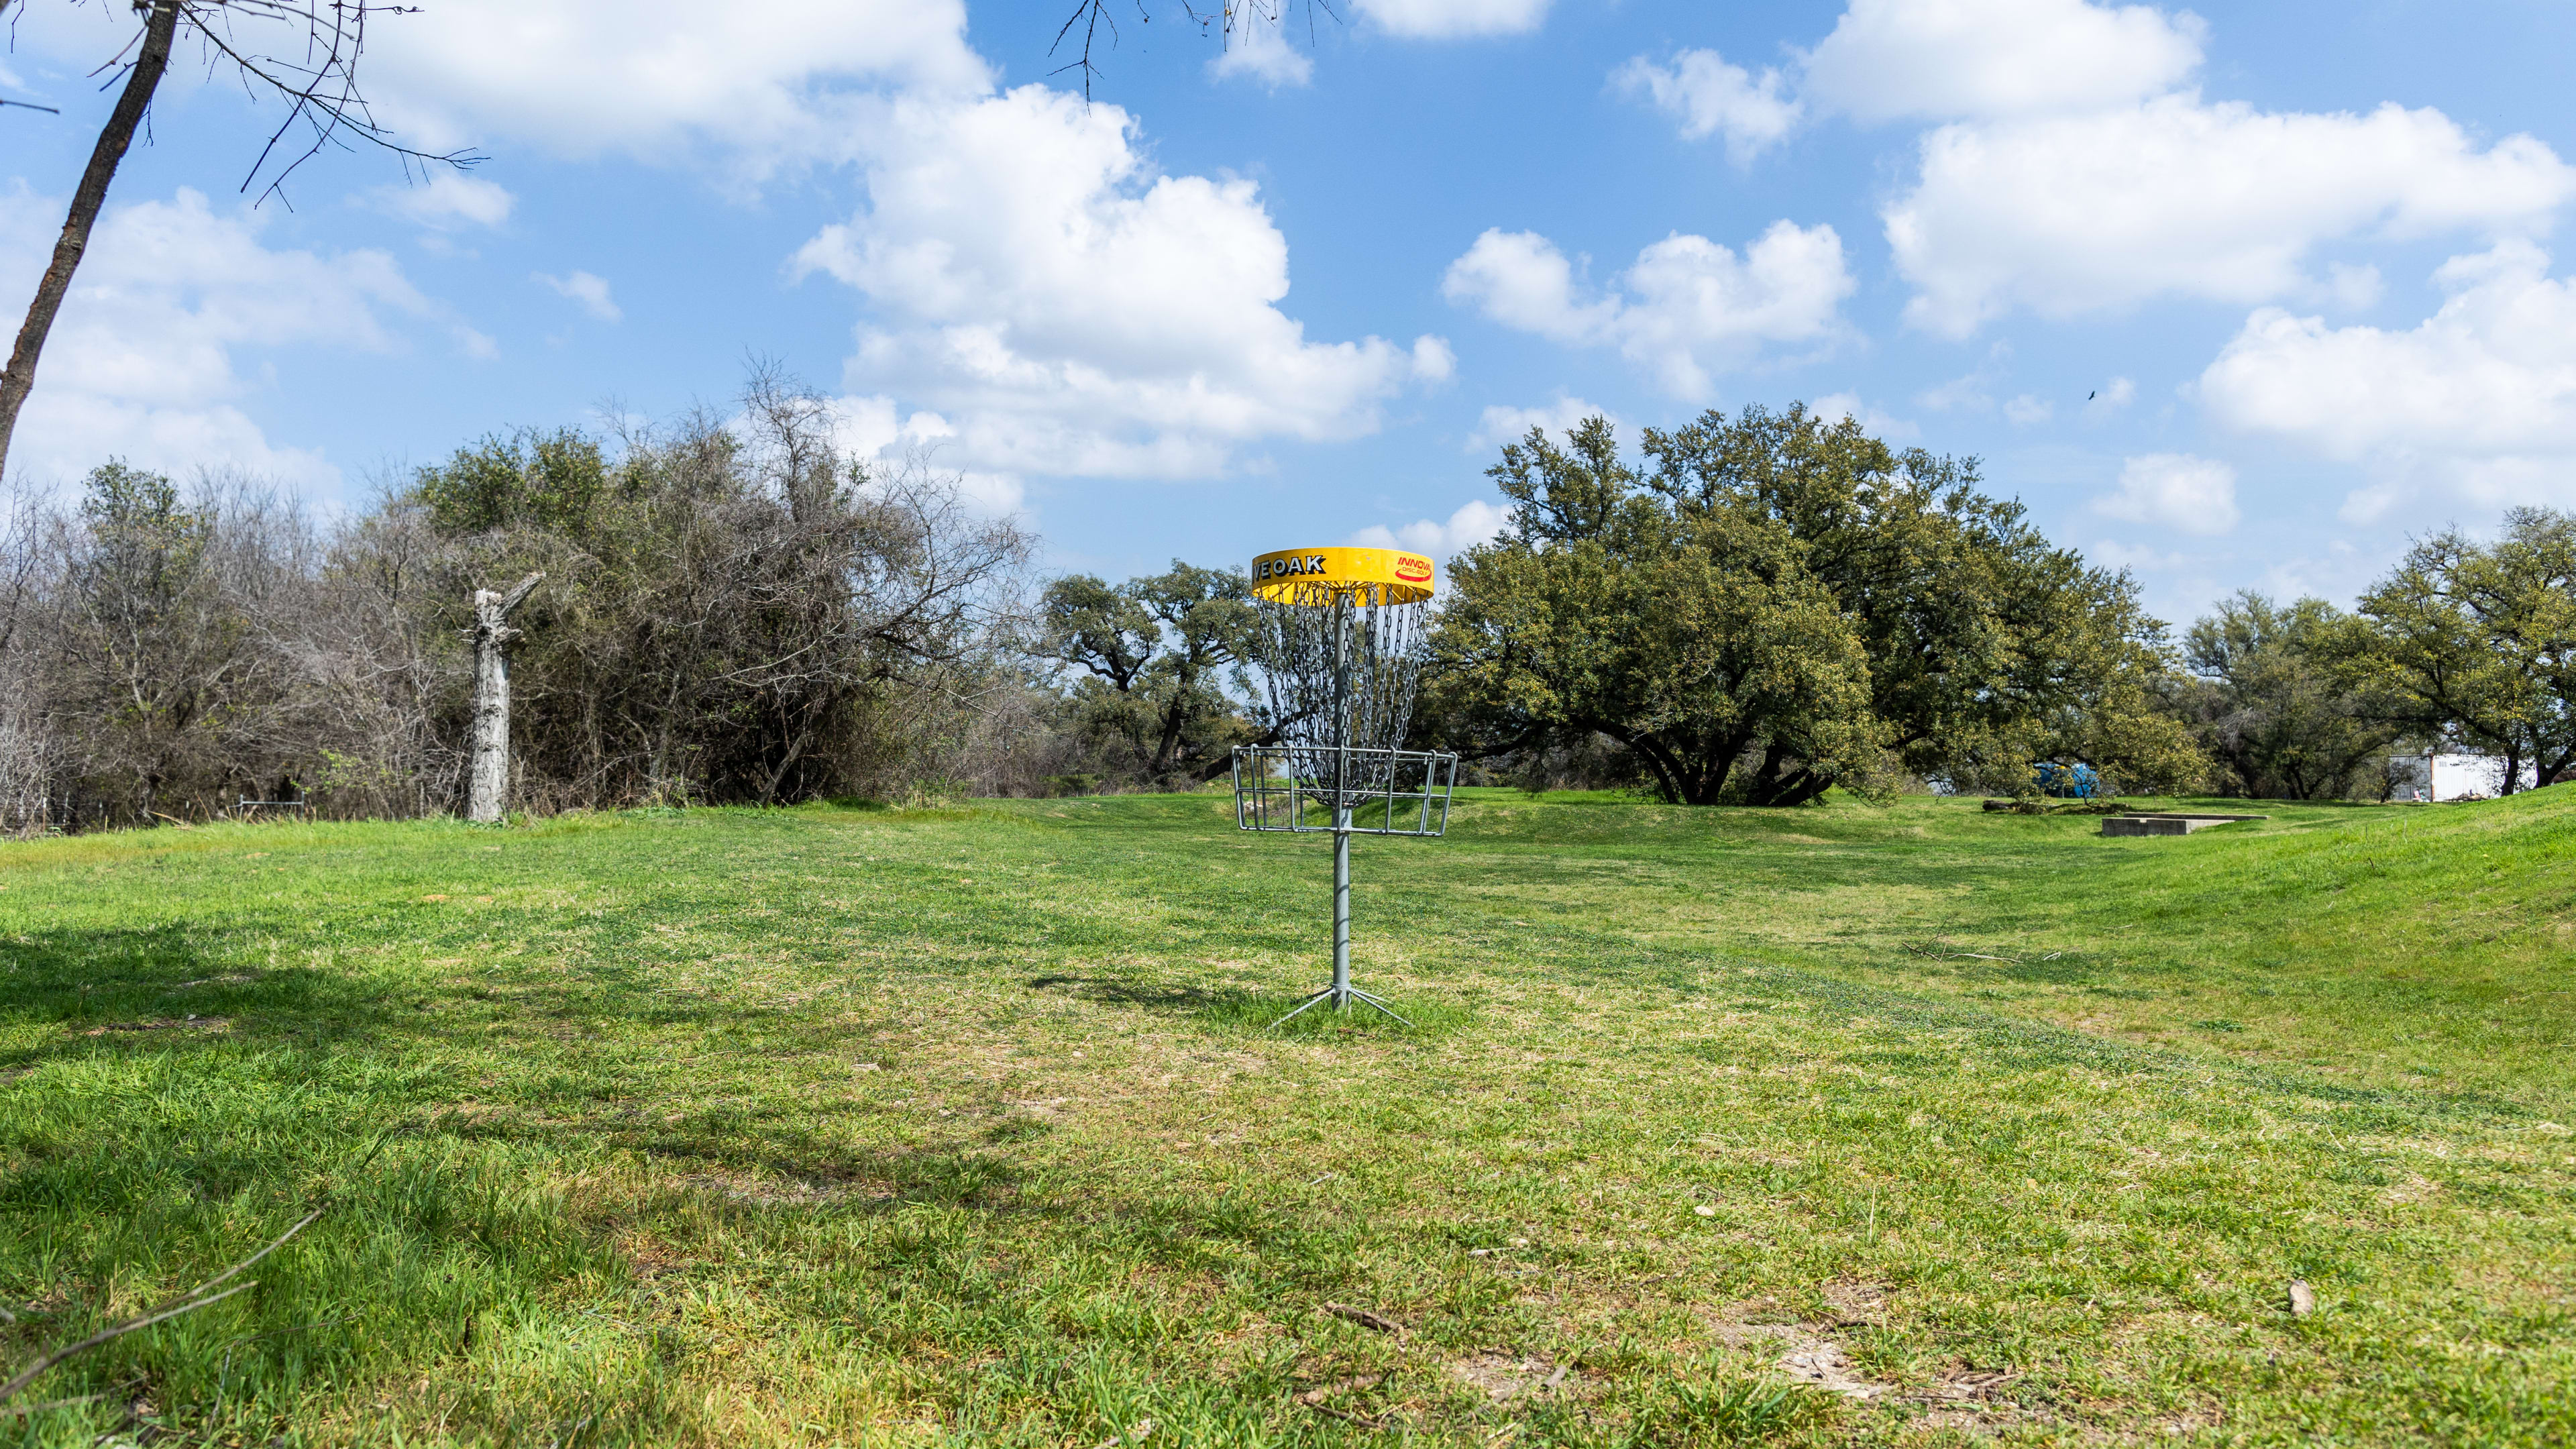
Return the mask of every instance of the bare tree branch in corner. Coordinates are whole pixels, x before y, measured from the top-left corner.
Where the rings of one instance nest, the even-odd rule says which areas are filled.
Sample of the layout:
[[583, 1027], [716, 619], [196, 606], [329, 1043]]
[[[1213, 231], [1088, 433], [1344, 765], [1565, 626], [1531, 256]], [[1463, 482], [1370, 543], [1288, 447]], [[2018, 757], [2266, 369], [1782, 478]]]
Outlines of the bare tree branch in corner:
[[[1319, 10], [1332, 19], [1340, 19], [1328, 0], [1221, 0], [1215, 12], [1201, 10], [1192, 0], [1178, 0], [1182, 17], [1204, 34], [1213, 33], [1229, 48], [1244, 42], [1247, 33], [1258, 26], [1283, 27], [1293, 4], [1306, 11], [1311, 32], [1313, 14]], [[1050, 48], [1050, 56], [1064, 51], [1068, 41], [1078, 41], [1073, 58], [1053, 72], [1076, 71], [1081, 75], [1085, 99], [1090, 100], [1093, 80], [1101, 73], [1093, 57], [1103, 44], [1115, 48], [1120, 36], [1116, 12], [1125, 7], [1112, 0], [1077, 0]], [[1147, 24], [1153, 18], [1145, 0], [1126, 0], [1135, 10], [1138, 24]]]
[[[410, 8], [374, 0], [128, 0], [141, 20], [141, 30], [100, 69], [124, 68], [126, 81], [74, 193], [67, 218], [0, 379], [0, 473], [4, 471], [15, 424], [33, 385], [37, 362], [81, 259], [116, 172], [141, 126], [183, 31], [202, 41], [210, 70], [229, 64], [249, 91], [281, 100], [287, 108], [241, 184], [246, 192], [266, 177], [258, 197], [280, 196], [284, 179], [325, 148], [369, 144], [411, 163], [469, 166], [482, 158], [464, 151], [433, 155], [403, 147], [374, 118], [358, 85], [357, 72], [368, 20], [375, 15], [409, 13]], [[281, 59], [244, 40], [243, 26], [265, 23], [302, 31], [301, 56]], [[10, 0], [0, 0], [0, 15], [10, 9]]]

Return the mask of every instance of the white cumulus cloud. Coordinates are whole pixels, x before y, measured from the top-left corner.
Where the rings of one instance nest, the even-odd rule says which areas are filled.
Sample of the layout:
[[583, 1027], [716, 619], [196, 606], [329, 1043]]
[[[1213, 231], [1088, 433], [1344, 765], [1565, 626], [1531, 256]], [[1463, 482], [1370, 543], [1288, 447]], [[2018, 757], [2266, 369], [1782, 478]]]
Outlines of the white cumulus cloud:
[[2528, 241], [2510, 241], [2483, 252], [2452, 258], [2434, 276], [2448, 297], [2433, 315], [2411, 330], [2329, 326], [2323, 318], [2268, 307], [2255, 312], [2199, 378], [2198, 397], [2212, 420], [2235, 431], [2279, 438], [2327, 459], [2367, 465], [2374, 479], [2347, 502], [2346, 517], [2365, 522], [2426, 487], [2485, 503], [2576, 504], [2576, 282], [2549, 276], [2549, 256]]
[[1677, 122], [1680, 135], [1689, 140], [1723, 134], [1731, 157], [1741, 165], [1784, 138], [1797, 124], [1801, 109], [1797, 100], [1783, 94], [1783, 78], [1778, 70], [1767, 67], [1758, 77], [1707, 49], [1687, 49], [1660, 65], [1640, 55], [1613, 72], [1612, 85], [1624, 94], [1643, 97]]
[[467, 226], [497, 227], [506, 222], [515, 206], [515, 197], [507, 189], [491, 181], [441, 168], [418, 184], [377, 187], [369, 195], [378, 209], [433, 230], [452, 230]]
[[1248, 78], [1272, 90], [1309, 84], [1312, 74], [1312, 60], [1291, 44], [1283, 31], [1289, 11], [1265, 12], [1256, 5], [1246, 4], [1234, 11], [1235, 26], [1224, 38], [1224, 50], [1208, 64], [1209, 73], [1218, 78]]
[[1868, 121], [2016, 116], [2128, 102], [2163, 93], [2182, 83], [2200, 64], [2207, 26], [2195, 15], [2142, 5], [2110, 6], [2075, 0], [1853, 0], [1831, 34], [1805, 57], [1804, 91], [1813, 105]]
[[1404, 549], [1444, 559], [1495, 538], [1509, 519], [1506, 507], [1488, 500], [1473, 500], [1457, 509], [1445, 522], [1426, 518], [1394, 528], [1371, 524], [1346, 540], [1352, 546]]
[[1445, 382], [1455, 374], [1456, 354], [1445, 338], [1426, 334], [1416, 338], [1412, 348], [1412, 373], [1417, 380], [1427, 383]]
[[[228, 465], [301, 485], [334, 486], [339, 470], [315, 452], [271, 443], [243, 407], [265, 386], [248, 360], [267, 347], [324, 347], [385, 354], [408, 345], [389, 320], [406, 317], [441, 328], [468, 355], [482, 355], [491, 344], [416, 291], [390, 255], [370, 248], [338, 253], [270, 249], [260, 240], [267, 213], [218, 213], [199, 192], [182, 188], [171, 199], [112, 206], [101, 221], [50, 337], [33, 391], [12, 442], [11, 473], [61, 482], [114, 456], [169, 473]], [[59, 200], [35, 195], [22, 185], [0, 191], [0, 287], [30, 292], [50, 250]]]
[[1450, 39], [1525, 33], [1540, 28], [1552, 0], [1355, 0], [1356, 12], [1377, 27], [1395, 35], [1425, 39]]
[[2058, 318], [2175, 295], [2246, 304], [2307, 294], [2365, 296], [2374, 279], [2358, 272], [2324, 280], [2311, 274], [2310, 258], [2323, 243], [2359, 234], [2409, 238], [2462, 230], [2507, 234], [2540, 230], [2576, 192], [2576, 172], [2531, 136], [2512, 136], [2483, 149], [2440, 111], [2386, 105], [2366, 115], [2263, 112], [2242, 103], [2204, 103], [2195, 95], [2173, 95], [2118, 109], [2029, 120], [1948, 125], [1921, 140], [1919, 178], [1883, 215], [1899, 272], [1917, 288], [1907, 319], [1942, 335], [1962, 336], [2017, 305]]
[[675, 0], [442, 0], [413, 14], [380, 19], [368, 30], [367, 74], [378, 115], [414, 144], [434, 149], [514, 141], [581, 158], [610, 152], [657, 160], [714, 146], [756, 176], [783, 161], [843, 155], [865, 112], [853, 109], [853, 91], [873, 87], [972, 95], [990, 86], [988, 68], [966, 43], [964, 0], [736, 0], [719, 6]]
[[1810, 413], [1821, 420], [1829, 422], [1840, 419], [1848, 419], [1860, 425], [1865, 432], [1883, 440], [1909, 440], [1919, 438], [1920, 430], [1916, 425], [1865, 403], [1856, 392], [1838, 392], [1816, 398], [1809, 406]]
[[864, 164], [868, 206], [846, 222], [826, 227], [797, 253], [799, 275], [826, 274], [857, 290], [870, 304], [844, 377], [854, 395], [889, 396], [937, 413], [954, 431], [942, 461], [996, 472], [1191, 477], [1221, 474], [1241, 447], [1267, 439], [1334, 441], [1374, 431], [1382, 402], [1410, 384], [1447, 377], [1454, 359], [1440, 340], [1315, 342], [1278, 305], [1288, 292], [1287, 246], [1249, 180], [1157, 174], [1136, 150], [1132, 120], [1119, 108], [1033, 85], [972, 102], [909, 98], [895, 104], [882, 140]]
[[595, 320], [612, 323], [622, 320], [622, 310], [613, 300], [610, 285], [605, 279], [586, 271], [576, 270], [563, 278], [543, 273], [533, 274], [532, 279], [576, 303]]
[[2029, 427], [2050, 421], [2054, 414], [2054, 404], [2024, 392], [2012, 398], [2003, 405], [2002, 412], [2006, 419], [2016, 426]]
[[1827, 344], [1840, 332], [1839, 305], [1854, 288], [1839, 237], [1828, 224], [1804, 229], [1783, 219], [1740, 254], [1700, 236], [1677, 233], [1645, 248], [1609, 290], [1593, 296], [1579, 283], [1575, 266], [1548, 238], [1490, 228], [1445, 273], [1442, 294], [1456, 304], [1473, 306], [1498, 323], [1573, 346], [1614, 346], [1673, 396], [1695, 401], [1710, 395], [1713, 372], [1750, 365], [1770, 346]]
[[1561, 394], [1551, 402], [1532, 407], [1489, 405], [1482, 410], [1478, 425], [1465, 442], [1465, 451], [1471, 454], [1492, 451], [1524, 439], [1532, 428], [1540, 429], [1555, 439], [1594, 415], [1606, 416], [1615, 424], [1619, 421], [1605, 409], [1577, 397]]
[[2239, 522], [2235, 468], [2223, 462], [2180, 453], [2162, 453], [2126, 458], [2116, 491], [2095, 499], [2093, 508], [2107, 516], [2128, 521], [2161, 525], [2197, 535], [2214, 536], [2230, 532]]

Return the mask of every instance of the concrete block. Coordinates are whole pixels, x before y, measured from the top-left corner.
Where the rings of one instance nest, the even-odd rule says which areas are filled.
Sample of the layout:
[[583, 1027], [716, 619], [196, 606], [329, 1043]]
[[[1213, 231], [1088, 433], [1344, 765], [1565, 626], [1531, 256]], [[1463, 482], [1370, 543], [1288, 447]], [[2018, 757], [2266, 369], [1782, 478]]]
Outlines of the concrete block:
[[2241, 821], [2267, 819], [2265, 815], [2220, 815], [2135, 814], [2104, 818], [2100, 835], [2129, 837], [2186, 835], [2198, 830]]

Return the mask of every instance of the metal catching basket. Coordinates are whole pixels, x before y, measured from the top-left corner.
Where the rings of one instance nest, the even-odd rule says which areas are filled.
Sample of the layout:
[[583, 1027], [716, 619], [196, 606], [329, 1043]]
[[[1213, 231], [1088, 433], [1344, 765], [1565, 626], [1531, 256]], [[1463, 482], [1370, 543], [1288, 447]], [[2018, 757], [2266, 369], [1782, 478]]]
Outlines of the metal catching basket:
[[1233, 775], [1239, 829], [1264, 832], [1330, 832], [1334, 837], [1333, 980], [1273, 1025], [1327, 1001], [1341, 1012], [1360, 1002], [1404, 1022], [1381, 998], [1351, 985], [1349, 955], [1349, 844], [1352, 834], [1439, 836], [1445, 832], [1455, 780], [1456, 755], [1401, 749], [1414, 703], [1434, 567], [1428, 558], [1395, 550], [1344, 548], [1282, 551], [1255, 559], [1252, 589], [1266, 628], [1261, 662], [1278, 743], [1234, 750]]

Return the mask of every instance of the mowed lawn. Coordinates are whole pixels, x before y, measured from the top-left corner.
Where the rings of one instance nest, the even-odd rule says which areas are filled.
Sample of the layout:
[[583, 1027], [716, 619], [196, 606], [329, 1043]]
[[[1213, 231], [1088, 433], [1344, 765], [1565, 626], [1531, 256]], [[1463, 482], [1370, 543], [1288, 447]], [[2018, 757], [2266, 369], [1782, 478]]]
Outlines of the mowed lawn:
[[1000, 803], [940, 811], [824, 809], [563, 818], [494, 832], [447, 824], [191, 829], [0, 845], [0, 1307], [10, 1363], [202, 1280], [323, 1205], [320, 1221], [251, 1271], [257, 1289], [73, 1360], [19, 1399], [87, 1401], [0, 1418], [0, 1443], [957, 1445], [2552, 1444], [2576, 1443], [2576, 788], [2429, 809], [2262, 806], [2272, 818], [2180, 839], [2102, 840], [2092, 820], [1989, 815], [1956, 800], [1759, 813], [1478, 791], [1444, 841], [1362, 840], [1355, 849], [1358, 977], [1415, 1020], [1268, 1020], [1325, 974], [1327, 843], [1236, 833], [1220, 795]]

